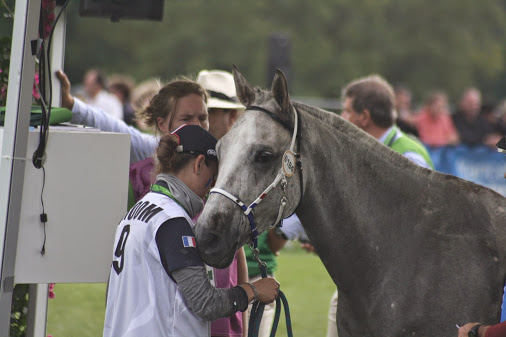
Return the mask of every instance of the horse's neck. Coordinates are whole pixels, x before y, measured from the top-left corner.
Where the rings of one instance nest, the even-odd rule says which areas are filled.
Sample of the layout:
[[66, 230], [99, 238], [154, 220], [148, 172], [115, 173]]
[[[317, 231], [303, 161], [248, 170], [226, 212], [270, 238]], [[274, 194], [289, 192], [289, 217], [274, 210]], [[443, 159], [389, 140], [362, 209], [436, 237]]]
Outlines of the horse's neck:
[[364, 277], [367, 273], [377, 274], [375, 268], [382, 268], [376, 259], [375, 252], [378, 245], [403, 239], [404, 231], [393, 229], [403, 225], [403, 219], [395, 209], [399, 200], [415, 200], [422, 192], [417, 176], [405, 169], [399, 169], [399, 165], [405, 165], [404, 160], [373, 139], [345, 123], [341, 129], [330, 126], [322, 126], [321, 121], [314, 118], [306, 118], [303, 127], [302, 159], [305, 184], [304, 195], [298, 213], [319, 254], [334, 280], [341, 279], [341, 287], [352, 286], [347, 280], [362, 280], [366, 282], [373, 282], [375, 277]]

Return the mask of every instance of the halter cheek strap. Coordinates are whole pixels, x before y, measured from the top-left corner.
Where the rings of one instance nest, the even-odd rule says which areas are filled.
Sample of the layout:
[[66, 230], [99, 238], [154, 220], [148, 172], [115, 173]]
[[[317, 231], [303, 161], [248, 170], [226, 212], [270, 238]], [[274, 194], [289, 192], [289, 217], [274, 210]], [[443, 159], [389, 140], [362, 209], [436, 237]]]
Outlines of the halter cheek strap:
[[[291, 144], [289, 150], [284, 153], [282, 166], [274, 180], [247, 208], [244, 203], [238, 198], [226, 191], [220, 188], [212, 188], [209, 193], [218, 193], [228, 198], [241, 208], [248, 219], [251, 229], [253, 246], [256, 250], [257, 246], [258, 230], [254, 220], [252, 211], [265, 197], [267, 194], [281, 182], [283, 192], [283, 196], [280, 202], [277, 219], [271, 227], [278, 225], [281, 220], [287, 201], [285, 194], [286, 192], [287, 182], [286, 177], [290, 177], [293, 175], [295, 168], [295, 161], [297, 156], [294, 152], [295, 141], [298, 134], [298, 115], [294, 108], [295, 120]], [[245, 110], [259, 110], [265, 112], [277, 121], [290, 130], [287, 125], [283, 122], [274, 114], [268, 110], [260, 107], [252, 106]]]

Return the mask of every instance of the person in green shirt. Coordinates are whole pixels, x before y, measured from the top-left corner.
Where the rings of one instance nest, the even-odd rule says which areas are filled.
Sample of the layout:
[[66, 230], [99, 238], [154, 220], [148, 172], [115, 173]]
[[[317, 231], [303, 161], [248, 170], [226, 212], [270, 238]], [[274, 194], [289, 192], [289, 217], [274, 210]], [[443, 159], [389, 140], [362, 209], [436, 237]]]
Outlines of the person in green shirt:
[[[421, 142], [413, 136], [403, 133], [395, 123], [397, 118], [397, 113], [395, 110], [395, 96], [394, 91], [390, 84], [384, 79], [377, 75], [373, 75], [352, 81], [343, 89], [342, 96], [343, 105], [341, 116], [366, 132], [388, 147], [402, 155], [417, 165], [430, 169], [434, 169], [433, 163], [427, 150]], [[336, 315], [338, 294], [336, 290], [331, 299], [329, 311], [327, 337], [337, 337]]]
[[371, 135], [385, 145], [398, 152], [416, 164], [423, 167], [433, 169], [433, 164], [427, 149], [415, 137], [404, 134], [395, 123], [397, 116], [395, 109], [395, 98], [393, 90], [389, 83], [379, 76], [375, 75], [356, 80], [347, 85], [343, 91], [343, 108], [341, 116]]

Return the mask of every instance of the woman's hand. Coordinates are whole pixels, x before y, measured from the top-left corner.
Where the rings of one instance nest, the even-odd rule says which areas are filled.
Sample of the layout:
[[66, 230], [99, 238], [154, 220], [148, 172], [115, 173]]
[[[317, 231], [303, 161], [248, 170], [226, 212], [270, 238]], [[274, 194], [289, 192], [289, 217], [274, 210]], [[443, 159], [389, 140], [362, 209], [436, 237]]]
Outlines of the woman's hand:
[[70, 91], [71, 85], [69, 80], [65, 73], [60, 70], [59, 69], [56, 73], [57, 78], [60, 80], [61, 85], [62, 107], [72, 110], [72, 108], [74, 104], [74, 99], [70, 93]]
[[253, 300], [257, 300], [263, 303], [267, 304], [271, 303], [279, 297], [279, 292], [280, 284], [273, 278], [263, 278], [257, 281], [256, 281], [251, 284], [244, 284], [240, 285], [246, 292], [248, 296], [248, 302], [252, 302]]

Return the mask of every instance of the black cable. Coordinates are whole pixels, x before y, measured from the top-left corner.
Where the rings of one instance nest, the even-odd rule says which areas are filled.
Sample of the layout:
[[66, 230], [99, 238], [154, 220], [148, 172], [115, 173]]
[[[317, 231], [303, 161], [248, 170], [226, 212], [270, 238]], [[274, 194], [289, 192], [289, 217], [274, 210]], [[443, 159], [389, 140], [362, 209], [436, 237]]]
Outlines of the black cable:
[[43, 231], [44, 235], [43, 244], [41, 250], [41, 255], [45, 255], [46, 234], [46, 232], [47, 214], [45, 212], [43, 197], [43, 195], [45, 184], [45, 169], [42, 165], [43, 177], [41, 196], [42, 214], [40, 214], [40, 220], [43, 224]]
[[[49, 124], [52, 106], [52, 82], [50, 60], [50, 49], [55, 27], [68, 4], [70, 0], [66, 0], [56, 17], [52, 25], [48, 39], [47, 50], [45, 50], [43, 42], [41, 45], [41, 55], [39, 63], [39, 81], [41, 90], [40, 91], [41, 98], [46, 104], [41, 106], [42, 111], [40, 128], [39, 145], [32, 158], [32, 162], [36, 168], [42, 168], [49, 132]], [[41, 5], [39, 25], [39, 36], [44, 36], [43, 19], [43, 10]], [[46, 76], [48, 76], [49, 96], [49, 101], [46, 97]]]
[[[45, 255], [46, 233], [46, 225], [48, 218], [45, 210], [43, 196], [45, 185], [45, 178], [46, 174], [43, 161], [45, 154], [49, 133], [49, 124], [52, 105], [52, 84], [50, 60], [50, 48], [55, 27], [58, 21], [68, 4], [69, 0], [66, 0], [62, 6], [52, 25], [48, 40], [47, 49], [44, 46], [44, 41], [41, 43], [39, 61], [39, 93], [42, 104], [41, 105], [41, 118], [39, 138], [39, 144], [37, 150], [33, 153], [32, 162], [36, 168], [42, 168], [43, 176], [42, 188], [40, 197], [42, 208], [42, 212], [40, 215], [40, 220], [43, 224], [43, 229], [44, 237], [40, 255]], [[42, 4], [41, 6], [39, 24], [39, 37], [44, 37], [43, 12]], [[49, 101], [46, 96], [46, 76], [48, 76], [49, 94]]]
[[51, 73], [50, 58], [49, 58], [51, 46], [52, 39], [55, 27], [60, 17], [66, 8], [70, 0], [66, 0], [63, 4], [61, 9], [54, 21], [52, 26], [48, 41], [47, 53], [48, 57], [47, 61], [48, 71], [50, 75], [49, 78], [49, 89], [50, 93], [49, 98], [49, 103], [48, 107], [49, 111], [48, 116], [47, 123], [49, 126], [49, 121], [52, 99], [52, 80]]

